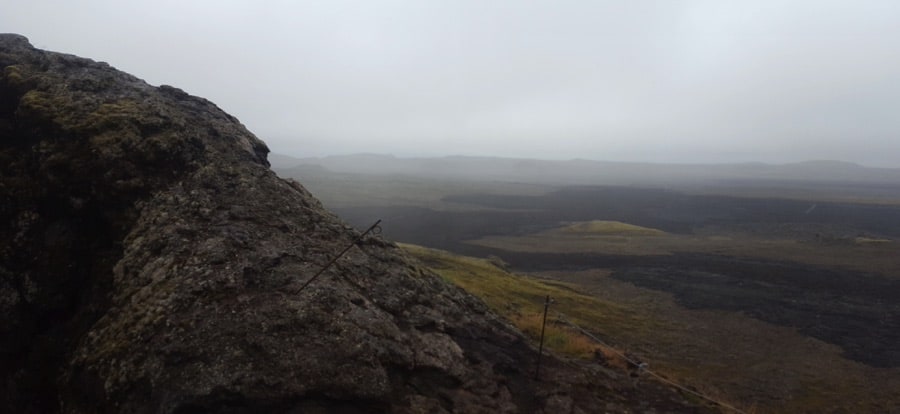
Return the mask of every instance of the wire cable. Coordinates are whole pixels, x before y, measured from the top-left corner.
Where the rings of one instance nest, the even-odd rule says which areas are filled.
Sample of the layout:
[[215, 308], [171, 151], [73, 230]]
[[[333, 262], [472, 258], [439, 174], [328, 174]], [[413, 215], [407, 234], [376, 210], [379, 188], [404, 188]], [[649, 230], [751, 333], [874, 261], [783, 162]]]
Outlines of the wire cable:
[[301, 292], [343, 256], [348, 251], [354, 246], [356, 246], [368, 233], [380, 234], [381, 230], [379, 225], [381, 221], [380, 219], [357, 237], [338, 254], [335, 256], [313, 276], [310, 279], [297, 289], [292, 292], [293, 295], [297, 295]]

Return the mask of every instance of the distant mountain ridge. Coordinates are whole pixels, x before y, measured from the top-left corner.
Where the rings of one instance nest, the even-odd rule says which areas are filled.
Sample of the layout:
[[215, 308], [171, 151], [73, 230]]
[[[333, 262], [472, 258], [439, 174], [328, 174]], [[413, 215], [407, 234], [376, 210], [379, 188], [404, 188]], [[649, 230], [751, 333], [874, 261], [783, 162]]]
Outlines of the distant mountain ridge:
[[677, 164], [599, 161], [582, 159], [564, 160], [547, 160], [489, 157], [459, 156], [408, 158], [377, 154], [355, 154], [314, 158], [297, 158], [281, 155], [269, 156], [274, 169], [287, 171], [299, 167], [317, 166], [333, 172], [374, 175], [408, 175], [446, 179], [468, 179], [555, 184], [665, 184], [757, 180], [892, 184], [900, 184], [900, 168], [872, 168], [849, 162], [832, 160], [816, 160], [785, 164], [747, 163], [725, 164]]

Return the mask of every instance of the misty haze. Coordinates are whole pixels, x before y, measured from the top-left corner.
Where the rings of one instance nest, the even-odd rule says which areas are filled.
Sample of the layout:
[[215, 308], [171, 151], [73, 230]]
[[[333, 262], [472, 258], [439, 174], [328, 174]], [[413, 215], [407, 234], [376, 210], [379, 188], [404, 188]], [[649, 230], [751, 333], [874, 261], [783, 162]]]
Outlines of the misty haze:
[[900, 413], [900, 3], [892, 1], [537, 1], [119, 2], [103, 0], [0, 2], [0, 106], [0, 311], [9, 315], [0, 327], [0, 412], [483, 412]]

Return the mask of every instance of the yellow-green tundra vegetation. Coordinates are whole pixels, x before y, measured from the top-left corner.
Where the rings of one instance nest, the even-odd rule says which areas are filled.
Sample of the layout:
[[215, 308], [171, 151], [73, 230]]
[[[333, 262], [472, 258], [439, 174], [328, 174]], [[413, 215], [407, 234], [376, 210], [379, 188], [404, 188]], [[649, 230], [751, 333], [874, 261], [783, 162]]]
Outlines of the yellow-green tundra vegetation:
[[[616, 353], [628, 352], [646, 362], [657, 373], [749, 412], [759, 413], [832, 412], [878, 412], [879, 408], [895, 406], [900, 395], [886, 395], [879, 390], [900, 389], [900, 369], [876, 369], [841, 357], [841, 348], [806, 336], [793, 329], [765, 323], [738, 313], [704, 310], [690, 310], [679, 307], [669, 294], [645, 289], [609, 277], [610, 270], [596, 269], [573, 272], [545, 272], [525, 275], [508, 272], [499, 260], [467, 257], [414, 245], [402, 244], [404, 250], [447, 280], [481, 299], [494, 311], [509, 320], [534, 341], [539, 338], [544, 299], [549, 294], [553, 300], [548, 317], [545, 347], [560, 355], [586, 359], [609, 358], [609, 365], [626, 367]], [[606, 348], [555, 320], [559, 314], [613, 346]], [[598, 224], [594, 228], [608, 228], [609, 224]]]

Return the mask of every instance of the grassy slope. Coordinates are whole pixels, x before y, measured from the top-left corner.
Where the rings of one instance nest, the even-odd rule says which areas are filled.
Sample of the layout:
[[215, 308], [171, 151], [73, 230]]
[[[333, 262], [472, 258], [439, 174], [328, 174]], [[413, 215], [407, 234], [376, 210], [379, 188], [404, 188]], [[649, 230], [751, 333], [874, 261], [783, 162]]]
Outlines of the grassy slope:
[[447, 280], [484, 300], [486, 304], [501, 315], [515, 322], [542, 313], [545, 297], [549, 294], [553, 300], [550, 315], [555, 315], [560, 312], [564, 313], [570, 321], [583, 326], [589, 325], [602, 325], [606, 334], [615, 335], [627, 330], [651, 331], [658, 327], [651, 321], [629, 311], [624, 307], [608, 301], [599, 300], [595, 297], [578, 292], [576, 288], [566, 283], [548, 280], [540, 280], [507, 272], [489, 260], [456, 255], [448, 252], [411, 245], [403, 244], [404, 249]]
[[[609, 272], [600, 269], [572, 274], [549, 272], [539, 278], [507, 273], [490, 260], [471, 258], [411, 245], [402, 245], [405, 250], [448, 280], [482, 299], [496, 312], [512, 321], [533, 337], [537, 337], [545, 295], [549, 295], [556, 301], [551, 305], [550, 320], [559, 312], [618, 348], [630, 351], [649, 363], [654, 370], [719, 398], [744, 407], [758, 407], [757, 412], [885, 412], [888, 407], [900, 404], [893, 395], [886, 399], [886, 391], [898, 386], [898, 370], [878, 370], [841, 358], [839, 348], [804, 336], [791, 329], [770, 325], [738, 314], [708, 311], [691, 311], [680, 308], [667, 294], [646, 290], [607, 277]], [[590, 340], [552, 324], [547, 336], [548, 347], [562, 353], [585, 357], [592, 355], [595, 348]], [[610, 350], [598, 349], [606, 355]]]
[[[645, 314], [630, 311], [627, 307], [580, 292], [576, 286], [553, 280], [543, 280], [504, 271], [495, 260], [473, 258], [408, 244], [401, 244], [402, 248], [444, 278], [483, 300], [495, 312], [508, 319], [528, 336], [537, 341], [540, 335], [543, 306], [548, 295], [552, 298], [545, 335], [545, 347], [557, 353], [580, 358], [592, 359], [601, 354], [609, 366], [627, 371], [628, 365], [621, 354], [629, 351], [600, 344], [557, 321], [560, 316], [580, 326], [614, 346], [613, 338], [626, 337], [628, 333], [640, 332], [643, 337], [663, 328], [658, 321], [647, 318]], [[733, 405], [737, 405], [719, 392], [716, 397]]]

